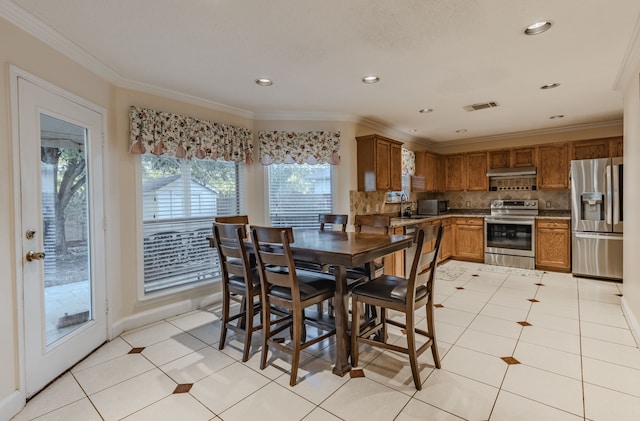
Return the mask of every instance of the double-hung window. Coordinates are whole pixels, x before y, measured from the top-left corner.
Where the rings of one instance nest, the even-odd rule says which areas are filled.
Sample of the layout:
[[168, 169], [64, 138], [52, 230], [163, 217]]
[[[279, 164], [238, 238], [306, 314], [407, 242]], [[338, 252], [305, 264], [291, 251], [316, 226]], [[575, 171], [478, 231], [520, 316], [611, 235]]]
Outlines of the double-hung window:
[[270, 224], [274, 226], [287, 226], [313, 228], [319, 227], [318, 218], [319, 213], [332, 213], [333, 208], [332, 187], [332, 169], [330, 163], [312, 165], [308, 164], [273, 164], [268, 166], [268, 180], [269, 192], [268, 203]]
[[217, 215], [231, 215], [243, 213], [242, 191], [244, 170], [243, 164], [233, 161], [202, 159], [184, 159], [146, 154], [142, 158], [142, 168], [144, 259], [144, 294], [217, 278], [220, 274], [217, 255], [206, 239], [212, 235], [212, 220]]

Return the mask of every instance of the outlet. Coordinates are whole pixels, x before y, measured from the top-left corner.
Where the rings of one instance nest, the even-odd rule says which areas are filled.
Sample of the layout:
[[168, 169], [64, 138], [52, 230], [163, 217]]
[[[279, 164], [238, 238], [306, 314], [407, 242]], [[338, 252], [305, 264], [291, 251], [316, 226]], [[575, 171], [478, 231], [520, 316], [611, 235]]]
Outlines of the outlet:
[[470, 201], [466, 201], [466, 207], [470, 207], [471, 205]]
[[546, 205], [545, 203], [546, 208], [551, 208], [551, 203], [550, 201], [546, 201]]

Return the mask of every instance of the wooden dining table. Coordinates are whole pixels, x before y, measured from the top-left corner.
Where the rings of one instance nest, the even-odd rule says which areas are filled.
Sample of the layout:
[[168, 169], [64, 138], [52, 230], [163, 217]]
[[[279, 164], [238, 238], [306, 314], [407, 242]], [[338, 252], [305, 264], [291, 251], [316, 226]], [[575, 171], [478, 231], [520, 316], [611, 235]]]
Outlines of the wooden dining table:
[[343, 376], [351, 370], [349, 359], [350, 335], [349, 337], [347, 269], [364, 266], [373, 271], [373, 260], [412, 246], [413, 237], [405, 235], [385, 235], [366, 233], [294, 229], [294, 241], [291, 245], [292, 254], [295, 260], [313, 262], [333, 266], [336, 283], [336, 289], [334, 301], [336, 332], [336, 361], [332, 373]]

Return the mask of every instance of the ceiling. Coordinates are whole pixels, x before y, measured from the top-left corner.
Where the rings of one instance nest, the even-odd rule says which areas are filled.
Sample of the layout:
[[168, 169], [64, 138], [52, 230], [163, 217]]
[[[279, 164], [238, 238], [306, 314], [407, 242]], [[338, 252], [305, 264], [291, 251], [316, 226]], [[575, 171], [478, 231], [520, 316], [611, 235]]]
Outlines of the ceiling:
[[[382, 126], [432, 144], [515, 133], [613, 123], [622, 120], [622, 94], [613, 88], [632, 41], [640, 12], [639, 0], [365, 0], [190, 0], [0, 0], [0, 13], [84, 65], [120, 85], [175, 96], [260, 119], [347, 120]], [[551, 30], [535, 36], [523, 35], [524, 27], [540, 20], [552, 21]], [[492, 101], [498, 102], [498, 107], [468, 112], [463, 106]], [[258, 86], [254, 81], [262, 76], [273, 79], [273, 86]], [[375, 84], [363, 84], [362, 76], [377, 75], [381, 80]], [[557, 88], [544, 90], [539, 87], [551, 83], [561, 83]], [[434, 109], [429, 113], [419, 113], [422, 108]]]

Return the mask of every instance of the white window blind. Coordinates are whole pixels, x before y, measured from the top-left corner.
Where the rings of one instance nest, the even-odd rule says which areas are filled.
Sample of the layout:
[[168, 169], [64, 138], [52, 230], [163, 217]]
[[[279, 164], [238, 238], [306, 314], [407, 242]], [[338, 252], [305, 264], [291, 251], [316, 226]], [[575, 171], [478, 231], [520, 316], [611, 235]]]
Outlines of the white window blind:
[[207, 238], [212, 235], [212, 224], [214, 216], [240, 214], [244, 208], [241, 191], [244, 171], [241, 164], [236, 162], [201, 160], [189, 160], [162, 156], [142, 155], [144, 258], [144, 291], [147, 293], [216, 277], [220, 275], [216, 251], [209, 246]]
[[331, 213], [333, 208], [332, 189], [332, 170], [330, 164], [319, 164], [315, 165], [303, 164], [273, 164], [268, 166], [269, 192], [269, 214], [271, 226], [287, 226], [311, 228], [319, 228], [318, 217], [319, 213]]

